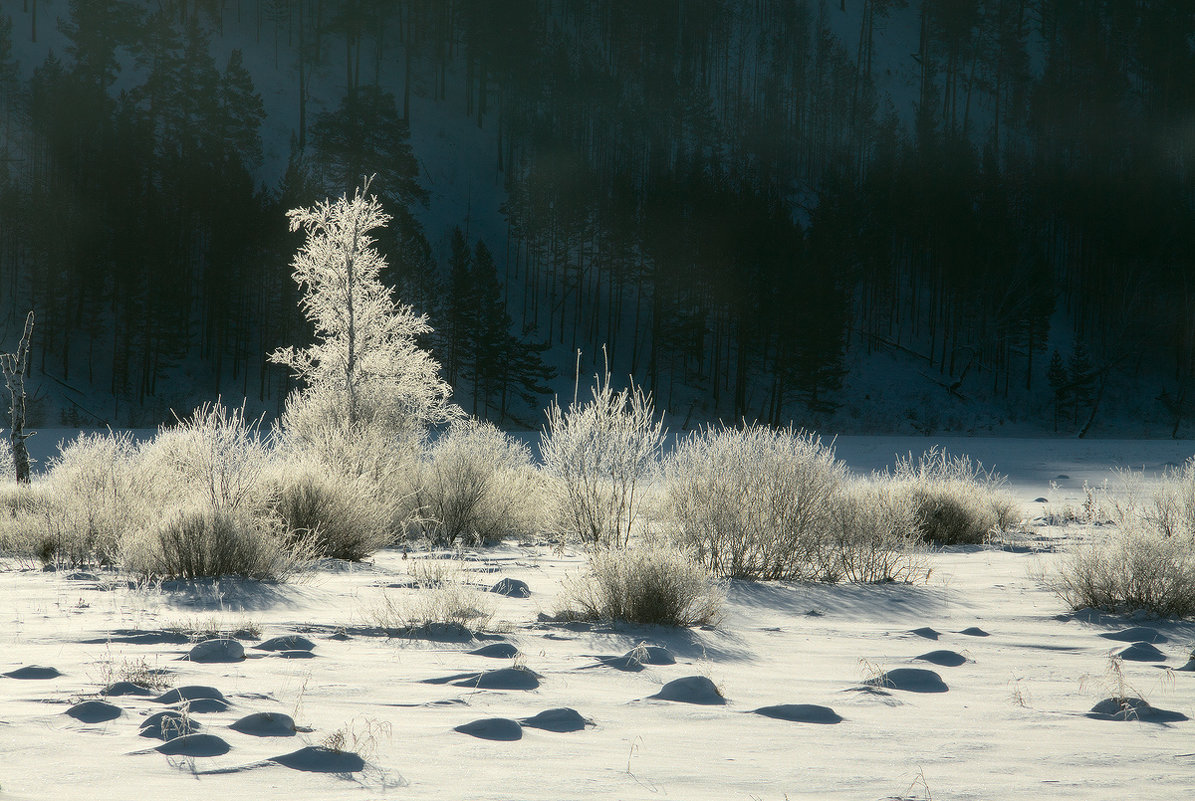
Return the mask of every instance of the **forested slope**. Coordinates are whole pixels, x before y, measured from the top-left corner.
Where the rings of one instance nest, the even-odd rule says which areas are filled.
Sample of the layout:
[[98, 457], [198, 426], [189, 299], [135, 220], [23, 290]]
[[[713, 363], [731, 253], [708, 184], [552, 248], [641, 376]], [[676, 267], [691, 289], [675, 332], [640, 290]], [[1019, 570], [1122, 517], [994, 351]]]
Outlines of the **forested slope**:
[[285, 210], [346, 189], [368, 172], [397, 222], [385, 247], [399, 296], [432, 317], [435, 349], [467, 410], [509, 423], [535, 422], [547, 388], [571, 392], [573, 350], [595, 359], [606, 344], [616, 372], [633, 372], [681, 422], [746, 418], [860, 430], [983, 429], [1005, 419], [1043, 431], [1097, 431], [1132, 418], [1157, 435], [1186, 430], [1195, 343], [1192, 160], [1195, 155], [1195, 13], [1179, 0], [1134, 4], [1064, 0], [691, 0], [668, 2], [421, 0], [14, 0], [0, 16], [0, 296], [12, 340], [28, 305], [39, 312], [34, 364], [44, 386], [44, 423], [153, 423], [218, 392], [275, 411], [289, 381], [264, 355], [302, 336], [287, 265], [298, 243], [285, 232]]

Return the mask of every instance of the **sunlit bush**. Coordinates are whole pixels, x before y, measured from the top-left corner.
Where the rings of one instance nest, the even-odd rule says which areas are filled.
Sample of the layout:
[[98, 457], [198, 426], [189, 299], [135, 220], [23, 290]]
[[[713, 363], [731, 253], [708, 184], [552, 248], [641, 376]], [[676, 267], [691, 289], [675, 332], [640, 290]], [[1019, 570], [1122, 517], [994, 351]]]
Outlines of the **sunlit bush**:
[[1099, 528], [1106, 533], [1103, 540], [1078, 546], [1065, 561], [1054, 578], [1054, 590], [1073, 608], [1091, 607], [1113, 612], [1145, 611], [1161, 616], [1187, 617], [1195, 615], [1195, 465], [1189, 463], [1180, 468], [1167, 471], [1151, 492], [1146, 493], [1139, 473], [1122, 475], [1122, 492], [1108, 504], [1114, 526]]
[[681, 440], [665, 466], [663, 526], [717, 576], [744, 579], [821, 579], [824, 549], [832, 527], [834, 502], [846, 479], [846, 469], [835, 460], [833, 451], [812, 434], [753, 426], [737, 429], [714, 427]]
[[591, 401], [572, 403], [565, 411], [554, 401], [547, 411], [548, 420], [542, 432], [540, 451], [547, 482], [549, 507], [553, 527], [593, 545], [626, 545], [640, 509], [644, 487], [656, 474], [664, 436], [662, 421], [656, 417], [650, 396], [637, 386], [615, 392], [608, 373], [593, 386]]
[[268, 510], [281, 522], [288, 541], [307, 541], [318, 556], [358, 562], [393, 542], [397, 536], [394, 526], [394, 514], [386, 498], [379, 497], [376, 486], [364, 476], [343, 473], [311, 461], [281, 461], [268, 471], [265, 480]]
[[129, 543], [124, 550], [125, 567], [133, 572], [150, 578], [181, 579], [215, 578], [230, 576], [267, 580], [283, 579], [296, 571], [312, 555], [303, 542], [288, 541], [278, 525], [265, 518], [226, 508], [197, 505], [170, 513]]
[[230, 410], [219, 401], [203, 404], [173, 426], [162, 426], [154, 438], [141, 444], [136, 459], [138, 469], [143, 471], [146, 492], [155, 495], [159, 502], [169, 505], [191, 501], [225, 509], [235, 509], [257, 497], [257, 481], [270, 457], [270, 450], [260, 431], [260, 422], [246, 419], [244, 407]]
[[981, 544], [994, 534], [1015, 526], [1019, 517], [1019, 509], [1015, 500], [1004, 488], [1003, 478], [983, 468], [966, 456], [951, 456], [935, 446], [915, 460], [911, 455], [898, 460], [894, 470], [884, 476], [909, 495], [916, 511], [918, 528], [924, 540], [936, 545]]
[[844, 485], [831, 501], [828, 536], [824, 540], [820, 557], [820, 574], [824, 580], [870, 583], [895, 581], [916, 582], [927, 580], [931, 571], [926, 550], [918, 532], [916, 512], [908, 495], [882, 480], [857, 480]]
[[460, 540], [488, 542], [532, 533], [537, 526], [542, 500], [538, 478], [532, 464], [529, 448], [506, 435], [492, 424], [471, 419], [457, 423], [430, 447], [421, 479], [419, 493], [420, 505], [434, 540], [444, 544], [452, 544]]
[[725, 594], [706, 568], [679, 550], [661, 543], [632, 545], [621, 549], [595, 549], [589, 555], [585, 573], [566, 582], [558, 599], [557, 617], [563, 619], [624, 621], [629, 623], [686, 626], [712, 624], [718, 621]]

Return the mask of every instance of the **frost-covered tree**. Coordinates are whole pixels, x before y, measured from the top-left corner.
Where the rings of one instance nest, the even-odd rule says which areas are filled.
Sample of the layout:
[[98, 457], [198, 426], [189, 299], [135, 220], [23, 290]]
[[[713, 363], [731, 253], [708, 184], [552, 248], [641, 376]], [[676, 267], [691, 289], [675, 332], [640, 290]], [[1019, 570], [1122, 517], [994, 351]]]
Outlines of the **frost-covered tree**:
[[290, 367], [303, 386], [288, 398], [282, 424], [285, 432], [312, 443], [323, 441], [330, 431], [348, 435], [367, 431], [392, 437], [418, 436], [430, 425], [452, 419], [459, 411], [449, 403], [451, 388], [441, 379], [439, 363], [415, 341], [431, 331], [425, 316], [416, 315], [410, 307], [397, 303], [379, 277], [386, 263], [369, 232], [385, 226], [390, 219], [366, 182], [350, 199], [347, 195], [288, 212], [291, 231], [302, 229], [308, 238], [293, 262], [293, 276], [302, 291], [301, 308], [315, 329], [315, 342], [308, 348], [285, 347], [270, 355], [272, 361]]

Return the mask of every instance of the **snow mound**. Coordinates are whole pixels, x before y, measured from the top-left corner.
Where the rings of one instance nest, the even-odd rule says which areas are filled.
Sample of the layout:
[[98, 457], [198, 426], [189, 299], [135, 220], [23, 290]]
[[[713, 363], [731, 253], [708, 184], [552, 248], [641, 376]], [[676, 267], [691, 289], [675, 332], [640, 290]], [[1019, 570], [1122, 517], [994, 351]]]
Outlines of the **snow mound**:
[[522, 728], [517, 721], [506, 718], [488, 718], [476, 720], [456, 727], [453, 730], [481, 739], [500, 741], [516, 741], [522, 738]]
[[241, 718], [228, 726], [230, 728], [241, 733], [257, 737], [285, 737], [294, 736], [297, 730], [294, 720], [288, 715], [281, 713], [254, 713]]
[[521, 725], [554, 732], [563, 733], [583, 730], [588, 726], [594, 725], [592, 721], [584, 717], [574, 709], [567, 707], [546, 710], [530, 717], [521, 719]]
[[86, 701], [73, 706], [63, 713], [84, 723], [99, 723], [113, 720], [123, 715], [123, 710], [115, 705], [100, 701]]
[[865, 684], [871, 686], [920, 693], [944, 693], [949, 689], [938, 674], [934, 671], [917, 668], [898, 668], [884, 673], [878, 677], [868, 680]]
[[782, 704], [762, 707], [751, 711], [752, 713], [771, 718], [794, 722], [821, 724], [836, 724], [842, 721], [842, 717], [829, 707], [811, 704]]
[[1094, 719], [1114, 721], [1138, 721], [1156, 723], [1180, 722], [1188, 720], [1187, 716], [1178, 712], [1155, 708], [1142, 699], [1134, 697], [1111, 697], [1098, 702], [1086, 716]]
[[724, 705], [727, 701], [720, 691], [710, 679], [704, 676], [689, 676], [671, 681], [665, 684], [658, 693], [649, 697], [655, 699], [694, 704], [709, 705]]
[[316, 746], [309, 746], [290, 753], [270, 758], [269, 761], [295, 770], [319, 773], [339, 773], [344, 774], [358, 772], [364, 770], [365, 762], [357, 753], [330, 749]]
[[237, 640], [225, 638], [218, 638], [209, 640], [196, 644], [189, 652], [186, 659], [193, 662], [210, 663], [227, 663], [245, 660], [244, 648]]
[[191, 757], [209, 757], [218, 756], [228, 753], [231, 749], [228, 743], [218, 736], [207, 734], [190, 734], [169, 740], [154, 749], [160, 753], [168, 755], [177, 755]]
[[957, 667], [967, 662], [967, 658], [954, 651], [948, 650], [936, 650], [918, 656], [913, 659], [928, 662], [939, 666], [950, 667]]

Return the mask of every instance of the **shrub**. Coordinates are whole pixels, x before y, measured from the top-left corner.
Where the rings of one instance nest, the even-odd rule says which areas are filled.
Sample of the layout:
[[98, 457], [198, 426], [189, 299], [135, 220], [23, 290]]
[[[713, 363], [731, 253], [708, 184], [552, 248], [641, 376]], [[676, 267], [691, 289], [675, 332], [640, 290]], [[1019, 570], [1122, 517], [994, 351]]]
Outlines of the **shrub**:
[[662, 421], [656, 420], [651, 398], [637, 386], [615, 392], [607, 370], [604, 379], [596, 378], [591, 401], [581, 404], [576, 401], [563, 411], [555, 400], [546, 411], [548, 419], [541, 435], [541, 457], [549, 482], [550, 505], [555, 526], [561, 531], [579, 536], [583, 541], [600, 545], [626, 545], [641, 504], [640, 493], [657, 469], [664, 436]]
[[39, 565], [53, 569], [87, 567], [97, 560], [96, 549], [83, 538], [76, 535], [76, 530], [65, 525], [65, 517], [57, 503], [33, 508], [18, 508], [0, 516], [0, 554], [13, 558], [25, 565]]
[[916, 512], [919, 530], [923, 539], [936, 545], [979, 544], [985, 542], [991, 534], [1014, 527], [1018, 519], [1018, 505], [1004, 488], [1004, 478], [988, 471], [966, 456], [951, 456], [935, 446], [914, 461], [911, 454], [899, 460], [891, 474], [884, 474], [910, 495]]
[[271, 454], [260, 432], [260, 421], [246, 421], [244, 407], [230, 410], [218, 401], [203, 404], [185, 418], [180, 418], [175, 426], [160, 428], [157, 435], [138, 449], [137, 463], [161, 503], [172, 505], [189, 500], [217, 507], [233, 510], [255, 496], [257, 481]]
[[311, 554], [302, 543], [288, 543], [277, 525], [269, 520], [225, 508], [195, 506], [175, 511], [164, 518], [126, 548], [125, 559], [127, 569], [148, 577], [167, 579], [217, 578], [225, 575], [267, 580], [281, 579], [293, 573]]
[[436, 541], [450, 545], [461, 539], [485, 542], [499, 540], [504, 536], [532, 533], [536, 523], [536, 508], [533, 502], [535, 479], [529, 448], [511, 439], [492, 424], [469, 419], [456, 424], [430, 447], [419, 490], [420, 506], [429, 520]]
[[373, 624], [385, 629], [411, 633], [446, 628], [466, 632], [480, 632], [490, 624], [495, 612], [495, 601], [492, 595], [457, 581], [446, 581], [435, 586], [431, 586], [409, 593], [399, 602], [390, 594], [384, 594], [380, 603], [368, 612]]
[[1195, 615], [1195, 463], [1189, 462], [1183, 467], [1165, 472], [1151, 494], [1145, 494], [1142, 474], [1126, 472], [1121, 474], [1122, 492], [1109, 505], [1115, 528], [1103, 541], [1081, 545], [1065, 561], [1054, 582], [1054, 590], [1073, 608], [1092, 607], [1114, 612], [1146, 611], [1162, 616], [1185, 617]]
[[73, 547], [79, 552], [91, 550], [96, 561], [107, 564], [116, 558], [121, 541], [148, 522], [161, 508], [146, 501], [154, 477], [137, 468], [138, 445], [127, 432], [118, 434], [110, 432], [82, 433], [74, 439], [60, 445], [58, 456], [51, 461], [45, 483], [55, 499], [62, 528], [69, 531], [78, 544]]
[[385, 500], [377, 497], [376, 488], [363, 476], [346, 475], [309, 462], [283, 462], [267, 477], [269, 510], [281, 522], [288, 541], [304, 542], [312, 548], [317, 556], [355, 561], [365, 558], [394, 540], [392, 512]]
[[1195, 614], [1195, 541], [1189, 536], [1167, 536], [1164, 532], [1141, 521], [1130, 521], [1103, 542], [1080, 546], [1063, 564], [1054, 582], [1054, 591], [1074, 609], [1090, 607], [1117, 613], [1143, 610], [1162, 616], [1186, 617]]
[[[1140, 513], [1152, 528], [1167, 537], [1180, 536], [1195, 537], [1195, 460], [1190, 460], [1180, 467], [1167, 469], [1160, 478], [1149, 504]], [[1120, 520], [1138, 513], [1136, 493], [1140, 491], [1141, 474], [1124, 471], [1120, 475], [1123, 494], [1129, 496], [1123, 501], [1114, 505], [1115, 516]]]
[[676, 549], [660, 544], [634, 546], [623, 549], [597, 549], [590, 554], [586, 573], [579, 578], [566, 582], [559, 599], [557, 616], [566, 619], [625, 621], [630, 623], [681, 626], [712, 624], [718, 620], [724, 594], [707, 569]]
[[884, 481], [857, 481], [844, 486], [833, 498], [830, 511], [829, 536], [824, 543], [821, 561], [823, 578], [830, 581], [845, 581], [869, 583], [897, 581], [916, 582], [928, 579], [931, 569], [926, 558], [925, 549], [917, 531], [917, 518], [910, 497]]
[[403, 538], [408, 530], [419, 526], [422, 522], [417, 490], [420, 467], [420, 446], [417, 440], [397, 439], [382, 429], [360, 426], [351, 429], [328, 427], [313, 429], [300, 436], [290, 429], [275, 429], [279, 464], [293, 464], [338, 477], [368, 495], [370, 504], [384, 519], [389, 543]]
[[752, 426], [739, 429], [711, 428], [682, 440], [665, 468], [664, 523], [671, 533], [717, 576], [747, 579], [813, 579], [821, 577], [825, 539], [830, 528], [832, 504], [845, 479], [846, 469], [835, 460], [833, 451], [812, 434]]

